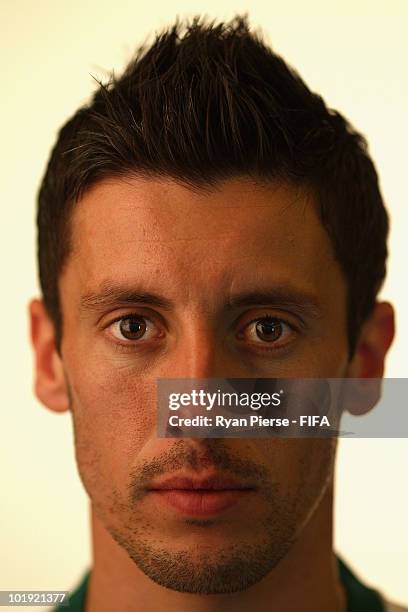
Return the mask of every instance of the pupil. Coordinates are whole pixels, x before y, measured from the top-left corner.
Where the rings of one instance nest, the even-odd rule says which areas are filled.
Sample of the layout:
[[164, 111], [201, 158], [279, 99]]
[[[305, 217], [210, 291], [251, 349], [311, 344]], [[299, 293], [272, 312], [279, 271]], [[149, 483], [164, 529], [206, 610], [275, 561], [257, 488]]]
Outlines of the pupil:
[[256, 327], [256, 332], [259, 338], [263, 340], [268, 342], [273, 341], [277, 339], [281, 336], [282, 332], [282, 328], [281, 324], [277, 321], [273, 320], [262, 320], [257, 322]]
[[123, 336], [128, 339], [137, 339], [143, 336], [146, 330], [146, 324], [143, 319], [135, 318], [124, 318], [120, 323], [120, 330]]

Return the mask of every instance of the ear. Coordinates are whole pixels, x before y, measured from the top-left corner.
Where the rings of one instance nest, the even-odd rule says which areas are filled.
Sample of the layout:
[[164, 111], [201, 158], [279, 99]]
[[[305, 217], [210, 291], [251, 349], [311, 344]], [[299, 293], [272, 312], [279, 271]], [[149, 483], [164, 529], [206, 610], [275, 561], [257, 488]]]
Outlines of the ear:
[[395, 330], [394, 311], [392, 305], [387, 302], [377, 302], [371, 315], [363, 325], [359, 337], [354, 355], [348, 366], [347, 377], [355, 379], [349, 386], [350, 391], [349, 402], [346, 409], [353, 414], [362, 414], [369, 411], [379, 400], [381, 396], [381, 380], [384, 374], [385, 358], [394, 337]]
[[35, 356], [35, 381], [34, 388], [37, 398], [47, 407], [51, 410], [58, 412], [66, 411], [69, 407], [69, 401], [63, 367], [62, 360], [56, 348], [54, 325], [47, 314], [45, 306], [42, 300], [36, 299], [32, 299], [29, 305], [29, 311], [31, 334], [31, 339]]

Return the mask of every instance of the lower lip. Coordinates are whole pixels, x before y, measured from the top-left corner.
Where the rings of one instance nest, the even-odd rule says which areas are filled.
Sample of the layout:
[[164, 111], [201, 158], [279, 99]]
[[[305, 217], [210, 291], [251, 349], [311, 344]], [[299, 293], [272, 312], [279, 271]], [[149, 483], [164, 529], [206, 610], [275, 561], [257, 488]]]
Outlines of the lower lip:
[[152, 491], [171, 506], [183, 514], [191, 516], [209, 516], [223, 512], [236, 504], [248, 495], [252, 490], [248, 489], [214, 490], [193, 490], [172, 489], [168, 490], [154, 490]]

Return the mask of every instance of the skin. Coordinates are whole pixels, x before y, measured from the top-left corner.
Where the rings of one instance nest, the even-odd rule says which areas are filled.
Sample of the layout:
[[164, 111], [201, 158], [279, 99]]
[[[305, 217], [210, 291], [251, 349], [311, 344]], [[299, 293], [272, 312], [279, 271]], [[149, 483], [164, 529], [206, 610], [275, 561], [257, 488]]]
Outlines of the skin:
[[[345, 597], [339, 580], [332, 545], [333, 468], [336, 439], [158, 439], [155, 428], [155, 386], [157, 378], [264, 377], [381, 377], [394, 330], [392, 306], [380, 302], [363, 327], [354, 357], [349, 362], [346, 326], [347, 284], [326, 233], [319, 220], [311, 193], [287, 185], [261, 182], [242, 177], [227, 180], [210, 190], [194, 189], [168, 178], [125, 177], [101, 181], [89, 190], [75, 206], [72, 219], [72, 250], [60, 277], [60, 292], [64, 325], [60, 354], [55, 347], [55, 331], [40, 299], [30, 303], [32, 338], [36, 356], [36, 395], [52, 411], [72, 411], [78, 469], [91, 501], [94, 558], [86, 608], [87, 612], [138, 611], [276, 610], [314, 612], [345, 610]], [[232, 507], [211, 520], [191, 521], [140, 488], [146, 469], [156, 477], [170, 474], [205, 475], [216, 470], [257, 488]], [[138, 340], [125, 340], [115, 319], [130, 315], [145, 317], [146, 333]], [[269, 343], [256, 334], [256, 322], [268, 315], [280, 320], [280, 337]], [[158, 303], [147, 295], [141, 303], [101, 295], [114, 287], [162, 296], [167, 303]], [[261, 300], [228, 306], [237, 296], [270, 293]]]

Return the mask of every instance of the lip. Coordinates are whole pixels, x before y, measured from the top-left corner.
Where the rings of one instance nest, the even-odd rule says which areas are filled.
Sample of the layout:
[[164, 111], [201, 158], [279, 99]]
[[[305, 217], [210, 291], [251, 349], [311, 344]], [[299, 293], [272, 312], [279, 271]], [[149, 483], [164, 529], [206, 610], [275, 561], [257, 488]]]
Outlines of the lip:
[[182, 476], [173, 476], [153, 484], [148, 488], [151, 490], [163, 490], [176, 489], [191, 490], [195, 491], [200, 490], [234, 490], [253, 489], [254, 487], [243, 483], [235, 479], [219, 474], [214, 474], [201, 478]]
[[250, 493], [254, 491], [254, 487], [240, 482], [232, 478], [221, 475], [212, 475], [204, 478], [196, 478], [185, 476], [174, 476], [153, 484], [149, 487], [148, 491], [183, 515], [204, 517], [220, 514], [238, 503]]

